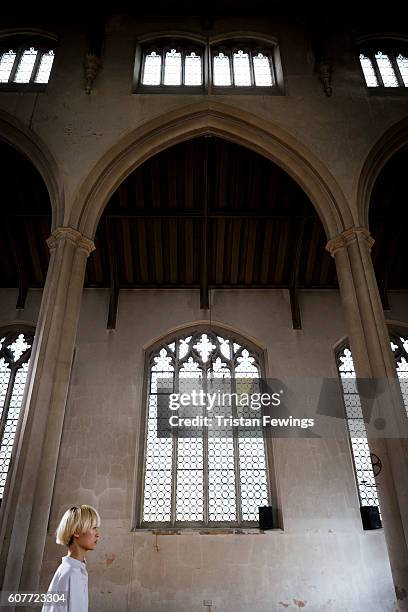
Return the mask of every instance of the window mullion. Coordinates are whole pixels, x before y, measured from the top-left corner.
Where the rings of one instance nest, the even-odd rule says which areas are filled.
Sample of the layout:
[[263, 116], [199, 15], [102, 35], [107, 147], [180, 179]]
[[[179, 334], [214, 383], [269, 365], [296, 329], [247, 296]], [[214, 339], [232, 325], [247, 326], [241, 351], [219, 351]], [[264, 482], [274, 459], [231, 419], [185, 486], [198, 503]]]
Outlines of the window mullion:
[[256, 86], [255, 79], [254, 69], [253, 62], [253, 56], [252, 49], [248, 49], [248, 53], [250, 72], [251, 86], [254, 87]]
[[[166, 47], [163, 47], [162, 52], [161, 74], [161, 79], [160, 86], [164, 86], [165, 68], [166, 54], [167, 50]], [[177, 363], [178, 365], [178, 361], [177, 359]]]
[[233, 60], [234, 50], [232, 49], [231, 51], [231, 49], [227, 51], [227, 57], [229, 58], [229, 62], [231, 79], [231, 85], [234, 86], [235, 86], [235, 78]]
[[377, 62], [375, 55], [375, 52], [366, 55], [370, 58], [377, 80], [379, 88], [380, 87], [385, 87]]
[[181, 86], [185, 86], [185, 63], [187, 54], [185, 49], [184, 49], [180, 47], [181, 61], [181, 65], [180, 70], [181, 68]]
[[399, 87], [404, 87], [404, 81], [403, 81], [401, 73], [399, 69], [398, 62], [397, 64], [395, 53], [388, 53], [389, 58], [395, 75], [398, 82]]
[[[203, 517], [204, 525], [208, 527], [209, 521], [209, 480], [208, 457], [208, 428], [204, 424], [203, 429]], [[203, 385], [205, 396], [207, 398], [208, 386], [208, 376], [206, 373], [210, 371], [203, 368]], [[203, 408], [204, 417], [207, 412], [205, 405]]]
[[10, 73], [8, 81], [9, 83], [13, 83], [14, 81], [15, 76], [23, 54], [24, 50], [23, 48], [19, 48], [16, 52], [16, 55], [12, 69]]
[[[238, 525], [242, 525], [242, 504], [241, 495], [240, 476], [239, 453], [238, 432], [237, 427], [232, 427], [232, 434], [233, 438], [234, 460], [235, 483], [236, 503], [236, 517]], [[231, 358], [231, 384], [232, 398], [235, 398], [236, 388], [236, 383], [234, 357]], [[233, 399], [231, 407], [233, 419], [237, 417], [237, 413], [235, 399]], [[230, 340], [231, 351], [231, 355], [233, 355], [233, 344]]]
[[[172, 473], [171, 484], [172, 488], [171, 495], [171, 514], [170, 518], [172, 527], [176, 522], [177, 485], [177, 476], [178, 468], [177, 470], [178, 452], [178, 428], [173, 428], [172, 439], [173, 444], [172, 453]], [[176, 340], [175, 347], [175, 357], [174, 380], [174, 392], [179, 394], [179, 342]]]
[[2, 415], [0, 423], [0, 445], [2, 445], [5, 428], [7, 422], [10, 405], [11, 400], [14, 388], [15, 379], [16, 373], [18, 368], [12, 367], [7, 389]]
[[37, 50], [37, 55], [33, 67], [31, 74], [29, 83], [34, 83], [43, 54], [46, 52], [45, 49], [39, 48]]

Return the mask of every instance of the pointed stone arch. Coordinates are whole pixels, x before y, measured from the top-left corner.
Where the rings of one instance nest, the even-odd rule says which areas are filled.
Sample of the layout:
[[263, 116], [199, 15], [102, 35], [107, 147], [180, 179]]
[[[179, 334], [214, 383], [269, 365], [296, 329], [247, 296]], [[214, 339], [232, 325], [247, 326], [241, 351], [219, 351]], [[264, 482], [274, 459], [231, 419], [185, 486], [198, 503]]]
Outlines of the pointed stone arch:
[[220, 103], [211, 102], [181, 108], [162, 115], [140, 126], [125, 136], [100, 159], [78, 190], [69, 222], [70, 226], [76, 228], [85, 235], [92, 238], [95, 234], [99, 219], [110, 197], [125, 178], [136, 168], [149, 158], [167, 148], [186, 140], [207, 134], [217, 136], [244, 146], [266, 157], [286, 171], [303, 189], [315, 207], [323, 224], [328, 239], [339, 234], [346, 228], [354, 225], [351, 211], [341, 189], [332, 175], [322, 162], [293, 136], [275, 124], [261, 119], [249, 113]]
[[52, 230], [63, 225], [65, 202], [63, 184], [56, 161], [46, 145], [37, 134], [26, 126], [16, 118], [1, 110], [0, 113], [0, 140], [11, 146], [31, 162], [40, 174], [46, 186], [50, 199], [52, 211]]
[[404, 146], [408, 144], [408, 117], [391, 126], [377, 141], [371, 149], [363, 165], [358, 182], [357, 193], [358, 219], [360, 226], [369, 227], [369, 211], [372, 192], [377, 179], [387, 162]]

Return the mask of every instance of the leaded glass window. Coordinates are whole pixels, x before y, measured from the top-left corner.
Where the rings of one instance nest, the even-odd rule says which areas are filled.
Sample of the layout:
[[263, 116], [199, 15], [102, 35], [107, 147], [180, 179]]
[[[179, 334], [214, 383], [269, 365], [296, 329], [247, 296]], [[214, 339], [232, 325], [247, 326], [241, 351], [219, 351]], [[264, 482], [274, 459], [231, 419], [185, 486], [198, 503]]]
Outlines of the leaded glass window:
[[20, 46], [8, 48], [0, 50], [0, 84], [9, 86], [16, 85], [20, 86], [31, 85], [44, 85], [48, 83], [54, 59], [54, 51], [50, 48], [35, 45], [31, 46]]
[[408, 334], [406, 335], [391, 333], [391, 348], [393, 352], [396, 364], [396, 369], [399, 380], [403, 402], [408, 416]]
[[370, 452], [362, 410], [360, 398], [357, 387], [356, 375], [351, 352], [349, 348], [345, 347], [338, 354], [338, 370], [341, 381], [346, 414], [346, 419], [351, 443], [351, 447], [360, 502], [360, 506], [375, 506], [379, 507], [378, 497]]
[[3, 497], [5, 484], [12, 457], [12, 453], [22, 402], [33, 338], [30, 333], [11, 332], [7, 334], [0, 334], [0, 438], [1, 442], [0, 453], [0, 501]]
[[[348, 428], [351, 441], [352, 452], [361, 506], [379, 506], [372, 464], [372, 459], [368, 445], [360, 398], [357, 387], [355, 370], [351, 352], [348, 347], [344, 347], [337, 355], [338, 369], [341, 380]], [[390, 336], [391, 346], [394, 356], [403, 401], [408, 417], [408, 335], [399, 334], [392, 332]]]
[[259, 389], [261, 372], [260, 357], [242, 343], [209, 331], [198, 331], [172, 339], [151, 353], [149, 361], [144, 466], [143, 497], [141, 511], [141, 526], [157, 525], [168, 526], [257, 526], [259, 506], [268, 505], [270, 500], [268, 480], [266, 448], [262, 428], [245, 431], [232, 425], [229, 418], [253, 416], [249, 407], [238, 406], [233, 399], [229, 405], [213, 405], [212, 418], [222, 417], [222, 424], [214, 430], [199, 419], [209, 414], [207, 406], [196, 404], [192, 401], [178, 408], [178, 417], [198, 418], [195, 426], [183, 431], [176, 427], [165, 437], [161, 428], [164, 421], [162, 408], [168, 409], [171, 394], [189, 393], [191, 398], [192, 391], [207, 393], [225, 392], [233, 396], [249, 384]]
[[247, 41], [243, 44], [231, 41], [216, 44], [181, 40], [170, 42], [167, 38], [147, 44], [143, 43], [137, 47], [135, 67], [136, 92], [145, 93], [177, 93], [181, 91], [191, 93], [223, 93], [222, 88], [226, 88], [233, 93], [274, 93], [278, 91], [274, 62], [278, 56], [276, 44], [260, 48], [259, 41]]
[[141, 83], [142, 87], [163, 87], [164, 90], [174, 87], [184, 87], [189, 88], [202, 86], [204, 79], [204, 70], [203, 53], [201, 49], [196, 47], [190, 47], [186, 45], [175, 44], [170, 46], [162, 46], [158, 45], [150, 48], [146, 48], [143, 54], [141, 70]]
[[264, 49], [260, 50], [255, 48], [244, 45], [236, 47], [227, 46], [214, 48], [212, 51], [212, 65], [213, 83], [214, 87], [230, 87], [235, 88], [254, 87], [256, 88], [261, 87], [270, 88], [275, 84], [272, 55], [270, 51]]
[[367, 51], [360, 53], [359, 57], [361, 66], [367, 87], [389, 88], [408, 87], [408, 59], [407, 54], [397, 53], [391, 50], [378, 49], [374, 51]]

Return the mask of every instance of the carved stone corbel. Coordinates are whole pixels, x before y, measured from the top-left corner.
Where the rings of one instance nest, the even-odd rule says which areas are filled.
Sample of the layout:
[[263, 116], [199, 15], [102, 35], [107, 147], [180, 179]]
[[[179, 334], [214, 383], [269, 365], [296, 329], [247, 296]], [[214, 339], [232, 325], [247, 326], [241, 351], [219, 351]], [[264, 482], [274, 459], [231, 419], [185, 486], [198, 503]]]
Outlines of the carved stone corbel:
[[333, 69], [330, 61], [326, 60], [323, 60], [316, 63], [316, 70], [322, 83], [324, 92], [329, 98], [332, 94], [331, 79]]
[[92, 90], [93, 83], [102, 65], [100, 57], [93, 53], [87, 53], [85, 57], [84, 65], [85, 79], [85, 91], [88, 96]]

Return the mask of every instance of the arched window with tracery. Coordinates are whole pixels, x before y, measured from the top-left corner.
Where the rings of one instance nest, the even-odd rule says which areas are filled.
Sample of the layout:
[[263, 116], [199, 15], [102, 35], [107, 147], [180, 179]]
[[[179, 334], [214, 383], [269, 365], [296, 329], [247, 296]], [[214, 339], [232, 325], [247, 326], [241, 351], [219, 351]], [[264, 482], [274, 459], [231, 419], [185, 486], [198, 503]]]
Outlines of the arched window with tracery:
[[356, 480], [360, 503], [360, 506], [375, 506], [379, 507], [379, 503], [377, 491], [375, 483], [375, 475], [373, 467], [373, 462], [367, 439], [367, 433], [364, 421], [360, 397], [357, 386], [356, 374], [353, 360], [351, 352], [348, 346], [343, 346], [337, 353], [337, 366], [341, 382], [346, 415], [346, 420], [348, 428], [351, 445], [352, 455]]
[[[373, 456], [370, 452], [367, 439], [367, 434], [363, 416], [360, 397], [357, 387], [355, 370], [352, 355], [348, 346], [343, 346], [337, 353], [337, 366], [342, 385], [343, 396], [350, 439], [358, 491], [361, 506], [379, 506], [378, 496], [375, 481], [376, 470], [378, 466], [378, 458]], [[390, 334], [391, 348], [393, 352], [401, 391], [402, 398], [408, 417], [408, 334], [399, 333], [392, 331]]]
[[[261, 356], [238, 340], [209, 331], [196, 331], [173, 338], [153, 351], [148, 358], [148, 373], [144, 463], [140, 526], [246, 526], [257, 525], [259, 506], [268, 505], [270, 500], [266, 447], [262, 427], [248, 431], [226, 424], [215, 431], [203, 424], [182, 433], [175, 427], [167, 438], [158, 435], [158, 420], [161, 406], [168, 406], [170, 394], [191, 393], [192, 388], [207, 393], [219, 390], [240, 393], [247, 382], [253, 389], [259, 388], [261, 373]], [[232, 401], [230, 406], [215, 407], [212, 411], [213, 418], [218, 413], [226, 417], [253, 416], [250, 406], [243, 407]], [[198, 416], [208, 414], [207, 408], [190, 404], [178, 410], [179, 415]]]
[[393, 352], [395, 360], [397, 373], [399, 380], [403, 402], [408, 416], [408, 333], [401, 333], [391, 332], [391, 348]]
[[0, 453], [0, 501], [3, 497], [6, 481], [12, 457], [12, 452], [18, 424], [27, 375], [33, 340], [33, 333], [24, 331], [12, 331], [7, 333], [0, 333], [0, 438], [1, 442]]

